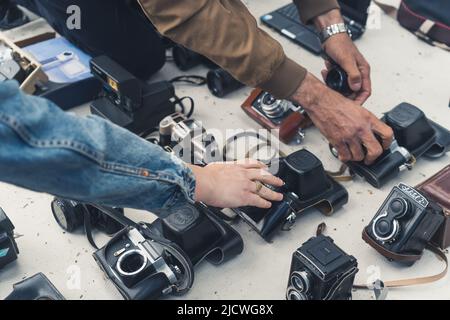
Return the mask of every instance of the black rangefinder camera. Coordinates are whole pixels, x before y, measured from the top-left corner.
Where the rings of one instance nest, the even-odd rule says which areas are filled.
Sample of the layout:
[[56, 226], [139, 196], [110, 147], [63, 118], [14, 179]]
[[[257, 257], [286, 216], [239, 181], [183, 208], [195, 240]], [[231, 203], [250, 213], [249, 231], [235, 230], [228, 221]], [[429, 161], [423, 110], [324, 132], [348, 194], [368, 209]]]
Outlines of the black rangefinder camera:
[[99, 98], [93, 101], [90, 107], [93, 114], [98, 115], [108, 120], [137, 134], [142, 133], [156, 127], [161, 120], [166, 116], [175, 112], [175, 104], [173, 98], [175, 94], [173, 85], [165, 81], [148, 84], [135, 77], [122, 67], [105, 55], [91, 59], [90, 63], [91, 73], [103, 83], [103, 89]]
[[176, 65], [180, 70], [185, 71], [202, 64], [203, 65], [210, 69], [210, 70], [207, 74], [206, 80], [208, 88], [212, 94], [218, 97], [222, 97], [239, 89], [245, 85], [233, 78], [233, 76], [205, 57], [182, 46], [177, 45], [173, 47], [172, 52], [173, 58]]
[[394, 187], [368, 226], [364, 228], [362, 237], [366, 242], [387, 258], [407, 265], [411, 265], [420, 258], [424, 249], [443, 222], [444, 218], [441, 207], [431, 202], [415, 189], [402, 183]]
[[[55, 219], [61, 228], [68, 232], [73, 232], [83, 226], [88, 222], [91, 228], [94, 228], [109, 235], [111, 235], [123, 229], [124, 226], [98, 209], [90, 205], [85, 205], [72, 200], [57, 198], [52, 201], [51, 206], [52, 212]], [[115, 210], [123, 215], [123, 209], [117, 209]]]
[[176, 244], [152, 234], [145, 224], [134, 227], [127, 227], [115, 235], [104, 247], [97, 251], [93, 255], [98, 264], [126, 300], [144, 300], [155, 299], [168, 294], [182, 294], [190, 289], [194, 278], [193, 267], [188, 257]]
[[354, 257], [347, 254], [334, 244], [334, 241], [329, 237], [322, 235], [310, 239], [294, 252], [292, 259], [286, 295], [287, 300], [352, 300], [352, 289], [356, 273], [358, 272], [357, 261]]
[[16, 260], [19, 253], [19, 250], [14, 238], [14, 226], [3, 210], [0, 207], [0, 269], [12, 262]]
[[327, 215], [331, 214], [342, 207], [348, 200], [348, 193], [344, 187], [327, 175], [320, 160], [315, 155], [304, 149], [302, 149], [291, 154], [284, 158], [276, 159], [269, 165], [271, 173], [281, 178], [286, 184], [282, 187], [273, 189], [283, 194], [284, 196], [282, 201], [272, 203], [272, 207], [268, 209], [264, 209], [253, 207], [243, 207], [235, 210], [237, 214], [253, 227], [265, 240], [269, 241], [276, 230], [285, 230], [291, 227], [300, 213], [309, 208], [315, 208]]

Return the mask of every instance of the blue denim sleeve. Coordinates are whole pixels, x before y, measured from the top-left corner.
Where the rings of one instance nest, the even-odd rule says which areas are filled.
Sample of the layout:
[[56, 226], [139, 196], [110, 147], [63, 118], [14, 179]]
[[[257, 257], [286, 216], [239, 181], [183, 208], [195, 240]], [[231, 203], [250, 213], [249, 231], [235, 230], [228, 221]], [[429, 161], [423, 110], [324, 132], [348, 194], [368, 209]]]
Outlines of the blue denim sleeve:
[[0, 83], [0, 180], [29, 189], [75, 200], [113, 206], [148, 210], [159, 209], [168, 209], [186, 202], [193, 202], [195, 186], [195, 180], [192, 172], [186, 165], [157, 146], [97, 116], [80, 117], [63, 111], [49, 101], [22, 93], [16, 82], [9, 81]]

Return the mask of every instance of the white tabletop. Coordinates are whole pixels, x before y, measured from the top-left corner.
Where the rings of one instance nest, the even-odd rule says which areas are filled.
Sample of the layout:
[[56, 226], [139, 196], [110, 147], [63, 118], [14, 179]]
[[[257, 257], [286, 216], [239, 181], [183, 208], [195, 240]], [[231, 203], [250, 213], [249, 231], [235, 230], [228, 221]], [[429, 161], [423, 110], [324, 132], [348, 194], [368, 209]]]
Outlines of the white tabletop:
[[[360, 179], [344, 184], [349, 193], [349, 203], [331, 217], [326, 217], [315, 211], [301, 217], [291, 231], [279, 233], [271, 244], [265, 242], [243, 221], [234, 226], [244, 238], [245, 249], [241, 255], [218, 267], [203, 262], [196, 270], [196, 278], [192, 290], [184, 297], [192, 299], [284, 299], [292, 252], [313, 235], [319, 223], [325, 221], [328, 226], [326, 234], [332, 237], [343, 250], [357, 258], [360, 270], [356, 278], [359, 283], [372, 279], [378, 272], [383, 280], [405, 278], [438, 273], [443, 266], [432, 254], [428, 253], [412, 267], [401, 267], [386, 260], [361, 239], [361, 231], [373, 216], [392, 187], [399, 182], [415, 185], [450, 163], [448, 155], [435, 161], [420, 160], [412, 172], [403, 172], [400, 177], [378, 190]], [[0, 299], [11, 291], [12, 284], [38, 272], [44, 272], [67, 299], [121, 299], [120, 295], [99, 269], [91, 255], [93, 250], [83, 234], [65, 234], [54, 221], [50, 208], [51, 195], [37, 193], [0, 183], [0, 205], [13, 221], [17, 232], [23, 236], [17, 239], [20, 250], [19, 260], [0, 272]], [[369, 20], [369, 28], [357, 44], [372, 66], [373, 95], [365, 106], [378, 116], [405, 101], [420, 107], [428, 117], [445, 126], [450, 128], [450, 54], [440, 49], [429, 46], [399, 26], [397, 22], [374, 9]], [[196, 100], [195, 118], [202, 120], [206, 128], [216, 128], [222, 131], [226, 128], [260, 128], [256, 123], [245, 115], [240, 106], [252, 89], [245, 88], [222, 100], [211, 96], [206, 88], [195, 88], [178, 85], [177, 92], [180, 96], [188, 94]], [[387, 299], [450, 299], [449, 276], [434, 284], [390, 290]], [[308, 129], [304, 143], [299, 146], [281, 146], [285, 153], [304, 147], [319, 157], [327, 169], [334, 170], [341, 164], [329, 153], [327, 144], [317, 129]], [[288, 55], [319, 76], [323, 64], [322, 60], [268, 29], [262, 27], [280, 41]], [[256, 18], [282, 5], [287, 1], [250, 0], [245, 1]], [[180, 73], [169, 62], [155, 78], [169, 78]], [[131, 216], [148, 221], [154, 219], [153, 215], [147, 213], [128, 211]], [[366, 291], [353, 292], [353, 299], [373, 299], [373, 294]], [[204, 74], [206, 69], [198, 68], [188, 73]], [[89, 109], [85, 106], [77, 109], [80, 114], [86, 114]], [[99, 243], [106, 239], [99, 235]]]

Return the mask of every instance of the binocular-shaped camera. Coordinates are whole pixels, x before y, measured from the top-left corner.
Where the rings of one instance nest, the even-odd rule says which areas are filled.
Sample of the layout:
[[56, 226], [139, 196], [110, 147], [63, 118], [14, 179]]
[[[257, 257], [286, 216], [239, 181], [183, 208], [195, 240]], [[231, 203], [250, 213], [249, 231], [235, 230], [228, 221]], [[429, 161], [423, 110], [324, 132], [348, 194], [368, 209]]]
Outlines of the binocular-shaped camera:
[[[87, 222], [92, 229], [96, 229], [109, 235], [111, 235], [123, 229], [123, 225], [118, 222], [114, 219], [105, 214], [100, 210], [92, 206], [79, 203], [71, 200], [59, 198], [56, 198], [52, 201], [51, 206], [52, 212], [55, 219], [59, 226], [64, 230], [68, 232], [73, 232], [83, 226], [86, 228]], [[123, 209], [115, 209], [119, 212], [123, 215]]]
[[430, 201], [415, 189], [402, 183], [393, 188], [389, 195], [369, 224], [363, 231], [363, 239], [380, 253], [387, 258], [407, 265], [411, 265], [420, 258], [424, 249], [433, 237], [442, 224], [444, 219], [441, 207]]
[[327, 175], [320, 160], [315, 155], [304, 149], [302, 149], [291, 154], [284, 158], [277, 159], [271, 162], [269, 170], [285, 182], [285, 186], [273, 189], [283, 194], [284, 196], [282, 201], [272, 203], [272, 207], [268, 209], [264, 209], [253, 207], [243, 207], [235, 210], [237, 214], [253, 227], [266, 241], [269, 241], [275, 232], [280, 229], [289, 229], [294, 223], [298, 215], [308, 208], [315, 208], [328, 216], [348, 202], [348, 193], [344, 187]]
[[14, 226], [3, 210], [0, 207], [0, 269], [12, 262], [16, 260], [19, 253], [19, 250], [16, 242], [14, 238]]
[[[380, 188], [387, 182], [398, 175], [399, 172], [406, 169], [411, 170], [417, 158], [424, 156], [430, 158], [437, 158], [442, 156], [448, 151], [450, 144], [450, 132], [446, 129], [427, 118], [423, 112], [418, 108], [408, 103], [402, 103], [397, 106], [385, 114], [382, 120], [393, 129], [395, 139], [389, 149], [385, 151], [372, 165], [366, 165], [362, 162], [348, 162], [347, 164], [351, 171], [364, 178], [375, 188]], [[336, 150], [332, 149], [333, 154], [337, 156]]]
[[155, 299], [168, 294], [180, 295], [188, 291], [192, 285], [194, 278], [194, 271], [193, 266], [206, 259], [211, 263], [218, 265], [234, 257], [243, 251], [243, 241], [240, 235], [229, 225], [217, 217], [212, 208], [207, 207], [201, 204], [188, 204], [169, 212], [165, 211], [158, 212], [160, 217], [151, 224], [142, 224], [124, 229], [117, 234], [102, 248], [94, 253], [94, 257], [103, 270], [126, 299]]
[[352, 300], [352, 289], [356, 273], [358, 272], [357, 261], [354, 257], [347, 254], [334, 244], [334, 241], [329, 237], [323, 235], [319, 235], [308, 240], [298, 249], [293, 254], [286, 295], [287, 300]]
[[222, 160], [221, 153], [213, 135], [208, 133], [200, 122], [194, 119], [189, 119], [183, 114], [179, 113], [175, 113], [164, 118], [159, 125], [159, 140], [158, 144], [166, 150], [186, 162], [199, 165], [204, 165], [211, 162]]
[[99, 98], [93, 101], [90, 107], [93, 114], [103, 117], [118, 125], [127, 129], [136, 134], [140, 134], [153, 128], [157, 127], [158, 123], [166, 116], [175, 112], [175, 104], [173, 100], [175, 94], [173, 85], [165, 81], [148, 84], [142, 81], [134, 76], [107, 56], [101, 56], [92, 59], [90, 63], [91, 73], [102, 82], [103, 88]]
[[218, 97], [223, 97], [239, 89], [244, 86], [242, 83], [235, 79], [226, 71], [218, 66], [216, 64], [205, 57], [197, 53], [178, 45], [173, 47], [172, 52], [173, 58], [176, 65], [180, 70], [185, 71], [202, 64], [211, 69], [207, 74], [206, 80], [208, 88], [212, 94]]
[[287, 100], [277, 99], [267, 92], [265, 92], [260, 89], [254, 89], [250, 95], [243, 104], [242, 109], [254, 120], [268, 130], [279, 130], [279, 139], [285, 143], [288, 143], [294, 140], [303, 141], [305, 134], [303, 130], [312, 125], [312, 123], [310, 119], [302, 108]]

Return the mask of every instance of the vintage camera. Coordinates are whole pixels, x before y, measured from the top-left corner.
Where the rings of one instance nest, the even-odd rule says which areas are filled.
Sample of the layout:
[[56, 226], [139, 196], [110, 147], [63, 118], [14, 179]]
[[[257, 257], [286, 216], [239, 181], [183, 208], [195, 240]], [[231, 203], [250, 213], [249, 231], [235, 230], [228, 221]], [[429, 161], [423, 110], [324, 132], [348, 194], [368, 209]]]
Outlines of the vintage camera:
[[4, 300], [20, 300], [24, 301], [29, 300], [65, 300], [64, 296], [63, 296], [48, 278], [42, 273], [38, 273], [17, 283], [13, 284], [13, 290]]
[[425, 247], [430, 241], [438, 229], [442, 224], [444, 219], [441, 207], [430, 201], [415, 189], [402, 183], [393, 188], [389, 195], [369, 224], [363, 231], [363, 239], [370, 245], [387, 258], [408, 265], [412, 265], [415, 261], [419, 260]]
[[242, 238], [230, 225], [218, 217], [222, 214], [218, 210], [200, 203], [189, 204], [176, 208], [169, 212], [163, 212], [159, 214], [162, 217], [153, 222], [150, 227], [154, 232], [175, 243], [185, 252], [195, 266], [205, 259], [209, 262], [215, 265], [221, 264], [240, 254], [243, 250], [243, 242]]
[[[419, 157], [437, 158], [442, 156], [448, 151], [450, 144], [450, 132], [441, 126], [426, 118], [425, 114], [418, 108], [407, 103], [402, 103], [397, 106], [385, 114], [382, 120], [393, 129], [395, 139], [388, 150], [386, 150], [372, 165], [366, 165], [362, 162], [348, 162], [347, 164], [351, 171], [363, 177], [373, 186], [377, 188], [381, 187], [387, 182], [398, 175], [398, 173], [406, 169], [411, 170]], [[336, 150], [331, 147], [332, 153], [337, 156]]]
[[254, 89], [250, 95], [246, 100], [241, 107], [251, 118], [268, 130], [279, 130], [279, 139], [285, 143], [288, 143], [294, 140], [300, 142], [305, 138], [304, 129], [305, 129], [313, 124], [302, 108], [286, 100], [277, 99], [267, 92], [265, 92], [260, 89]]
[[135, 227], [127, 227], [115, 235], [105, 246], [94, 253], [94, 258], [106, 275], [114, 284], [126, 300], [142, 300], [155, 299], [168, 294], [182, 294], [190, 289], [194, 278], [193, 267], [188, 257], [177, 245], [152, 234], [146, 225], [142, 224]]
[[235, 79], [226, 71], [207, 58], [199, 54], [179, 45], [175, 45], [172, 50], [172, 55], [175, 63], [178, 68], [183, 71], [186, 71], [199, 65], [203, 65], [210, 69], [210, 70], [207, 74], [206, 80], [208, 88], [212, 94], [218, 97], [223, 97], [239, 89], [245, 85]]
[[221, 154], [217, 142], [212, 134], [207, 133], [201, 122], [194, 119], [189, 119], [183, 114], [179, 113], [175, 113], [164, 118], [159, 125], [159, 145], [169, 152], [184, 160], [193, 164], [202, 165], [212, 162], [221, 160]]
[[138, 79], [112, 60], [106, 56], [101, 56], [92, 59], [90, 63], [91, 73], [102, 82], [103, 88], [99, 98], [93, 101], [90, 107], [93, 114], [98, 115], [109, 120], [114, 123], [131, 131], [136, 134], [140, 134], [153, 128], [157, 127], [159, 122], [165, 117], [175, 112], [174, 92], [174, 88], [172, 84], [165, 81], [148, 84]]
[[334, 244], [334, 241], [329, 237], [322, 235], [308, 239], [299, 249], [297, 249], [293, 254], [286, 295], [287, 300], [352, 300], [352, 289], [356, 273], [358, 272], [357, 261], [354, 257], [347, 254]]
[[19, 253], [19, 250], [16, 242], [14, 238], [14, 226], [3, 210], [0, 207], [0, 269], [1, 269], [8, 264], [16, 260]]
[[[54, 218], [61, 228], [68, 232], [73, 232], [83, 226], [86, 228], [87, 219], [91, 228], [94, 228], [109, 235], [111, 235], [123, 229], [123, 225], [119, 223], [98, 209], [90, 205], [85, 205], [71, 200], [59, 198], [55, 198], [51, 203], [51, 207]], [[115, 209], [119, 212], [123, 215], [123, 209]]]
[[235, 210], [237, 214], [253, 227], [266, 241], [269, 241], [277, 230], [284, 229], [289, 229], [295, 221], [298, 215], [308, 208], [315, 208], [328, 216], [348, 202], [348, 193], [344, 187], [327, 175], [320, 160], [307, 150], [303, 149], [290, 154], [286, 157], [275, 160], [270, 164], [270, 169], [272, 173], [281, 178], [286, 184], [282, 187], [273, 189], [285, 195], [282, 201], [272, 203], [272, 207], [268, 209], [264, 209], [253, 207], [243, 207]]

